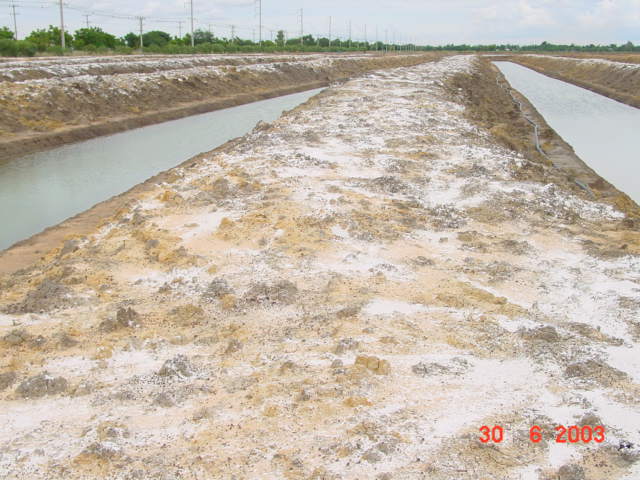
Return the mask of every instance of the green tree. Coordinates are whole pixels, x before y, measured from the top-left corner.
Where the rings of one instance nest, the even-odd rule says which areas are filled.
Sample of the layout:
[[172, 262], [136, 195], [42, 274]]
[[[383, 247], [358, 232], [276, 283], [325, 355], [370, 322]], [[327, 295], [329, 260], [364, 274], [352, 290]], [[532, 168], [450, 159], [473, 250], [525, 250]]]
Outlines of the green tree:
[[163, 31], [151, 31], [143, 34], [143, 42], [145, 47], [150, 46], [154, 46], [163, 47], [168, 44], [171, 40], [171, 35]]
[[[50, 46], [61, 46], [61, 33], [60, 28], [56, 26], [50, 25], [48, 30], [50, 41]], [[65, 30], [65, 44], [67, 47], [72, 45], [73, 40], [73, 36]]]
[[[57, 27], [50, 25], [47, 30], [39, 29], [32, 31], [26, 39], [28, 41], [32, 43], [41, 51], [53, 46], [61, 46], [61, 36], [59, 27]], [[72, 35], [65, 31], [65, 42], [66, 46], [71, 46], [73, 39]]]
[[47, 49], [51, 44], [51, 40], [50, 35], [48, 31], [44, 29], [38, 29], [33, 31], [27, 36], [26, 40], [34, 44], [39, 51], [43, 51]]
[[130, 48], [134, 48], [139, 47], [139, 36], [132, 32], [127, 33], [123, 38], [124, 43]]
[[82, 48], [91, 45], [97, 47], [104, 47], [113, 49], [117, 44], [117, 40], [115, 36], [107, 33], [97, 27], [93, 27], [89, 28], [83, 28], [76, 31], [74, 37], [74, 46], [77, 48]]
[[282, 46], [284, 46], [285, 40], [285, 35], [283, 30], [278, 30], [276, 38], [276, 44]]
[[0, 28], [0, 39], [4, 39], [13, 40], [14, 38], [14, 32], [5, 26], [5, 27]]
[[199, 29], [194, 31], [194, 42], [197, 46], [197, 44], [208, 43], [214, 43], [215, 39], [213, 34], [207, 30], [206, 30]]

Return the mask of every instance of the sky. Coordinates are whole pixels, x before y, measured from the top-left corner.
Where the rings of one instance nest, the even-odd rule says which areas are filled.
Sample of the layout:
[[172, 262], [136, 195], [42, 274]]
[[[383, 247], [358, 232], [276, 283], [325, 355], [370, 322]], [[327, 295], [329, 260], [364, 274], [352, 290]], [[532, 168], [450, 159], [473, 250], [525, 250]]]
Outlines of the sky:
[[[300, 31], [300, 9], [303, 13], [303, 30], [305, 34], [328, 36], [330, 16], [332, 38], [349, 39], [349, 22], [352, 40], [384, 41], [411, 42], [418, 44], [442, 45], [450, 43], [489, 44], [528, 44], [546, 41], [554, 43], [603, 44], [632, 42], [640, 45], [640, 0], [389, 0], [383, 3], [360, 0], [322, 0], [316, 1], [262, 0], [263, 39], [271, 39], [278, 29], [286, 30], [289, 37], [298, 36]], [[72, 32], [86, 25], [98, 26], [119, 36], [139, 29], [137, 16], [144, 16], [144, 30], [165, 30], [175, 35], [189, 31], [189, 0], [64, 0], [65, 27]], [[229, 37], [232, 24], [238, 36], [250, 39], [259, 37], [257, 8], [255, 0], [193, 0], [195, 28], [211, 29], [217, 36]], [[13, 29], [12, 3], [16, 5], [18, 36], [23, 39], [26, 32], [60, 22], [58, 0], [0, 0], [0, 25]]]

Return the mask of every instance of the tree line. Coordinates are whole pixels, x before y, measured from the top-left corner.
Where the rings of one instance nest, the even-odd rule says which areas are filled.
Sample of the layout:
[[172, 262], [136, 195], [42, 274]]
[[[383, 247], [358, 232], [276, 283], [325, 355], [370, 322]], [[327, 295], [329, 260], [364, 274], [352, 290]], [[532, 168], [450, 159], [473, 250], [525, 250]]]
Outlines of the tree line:
[[534, 51], [552, 52], [556, 51], [593, 52], [640, 52], [640, 46], [635, 46], [631, 41], [621, 45], [575, 45], [553, 44], [545, 41], [537, 45], [485, 45], [451, 44], [440, 46], [419, 46], [411, 44], [385, 44], [381, 42], [363, 42], [352, 40], [332, 39], [310, 35], [287, 39], [284, 30], [279, 30], [274, 40], [265, 40], [260, 43], [250, 40], [237, 37], [218, 37], [209, 31], [200, 29], [195, 31], [193, 37], [193, 48], [190, 33], [180, 37], [158, 30], [150, 31], [142, 34], [142, 43], [138, 34], [131, 32], [121, 37], [117, 37], [97, 27], [80, 28], [73, 33], [65, 32], [66, 52], [62, 50], [60, 28], [52, 25], [45, 29], [33, 30], [24, 40], [15, 40], [13, 31], [6, 27], [0, 28], [0, 56], [33, 56], [37, 54], [61, 54], [76, 51], [92, 54], [101, 54], [114, 53], [125, 54], [139, 51], [141, 42], [143, 51], [149, 53], [203, 53], [297, 51], [370, 51], [393, 50], [438, 51], [476, 51], [483, 52]]

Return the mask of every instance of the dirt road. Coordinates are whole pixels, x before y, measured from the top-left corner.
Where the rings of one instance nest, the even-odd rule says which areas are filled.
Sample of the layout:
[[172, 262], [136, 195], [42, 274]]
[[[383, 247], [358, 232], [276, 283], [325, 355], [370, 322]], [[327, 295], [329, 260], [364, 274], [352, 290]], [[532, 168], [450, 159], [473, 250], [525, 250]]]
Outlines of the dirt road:
[[[496, 86], [495, 76], [473, 56], [455, 56], [417, 66], [375, 72], [333, 87], [270, 125], [262, 125], [244, 138], [168, 172], [90, 234], [67, 241], [31, 268], [0, 278], [0, 426], [0, 477], [41, 478], [480, 479], [632, 479], [640, 475], [640, 346], [640, 234], [631, 216], [610, 203], [592, 199], [567, 179], [567, 173], [516, 149], [526, 136], [517, 118], [491, 133], [491, 125], [513, 107], [496, 91], [493, 113], [481, 107], [483, 94], [474, 88]], [[602, 442], [555, 443], [556, 425], [589, 427]], [[482, 425], [503, 427], [505, 440], [496, 444], [480, 442]], [[533, 425], [545, 433], [536, 444], [529, 439]]]

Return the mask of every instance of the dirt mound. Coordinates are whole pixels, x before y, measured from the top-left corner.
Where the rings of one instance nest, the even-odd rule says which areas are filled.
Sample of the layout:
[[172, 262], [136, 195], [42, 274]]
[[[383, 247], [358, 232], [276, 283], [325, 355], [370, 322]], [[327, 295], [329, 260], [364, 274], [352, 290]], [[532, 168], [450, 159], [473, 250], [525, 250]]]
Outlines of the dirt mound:
[[[77, 59], [69, 59], [70, 64], [56, 64], [42, 69], [25, 62], [24, 75], [37, 77], [31, 80], [1, 82], [0, 103], [0, 160], [59, 145], [142, 126], [322, 86], [376, 69], [410, 66], [433, 60], [443, 55], [433, 53], [416, 55], [368, 55], [348, 56], [324, 55], [295, 57], [251, 56], [250, 60], [236, 59], [241, 65], [216, 65], [216, 59], [210, 56], [193, 57], [189, 59], [153, 58], [134, 64], [121, 57], [110, 57], [110, 64], [78, 63]], [[19, 79], [21, 74], [15, 68], [12, 75]], [[56, 74], [45, 79], [40, 76], [52, 73]]]

